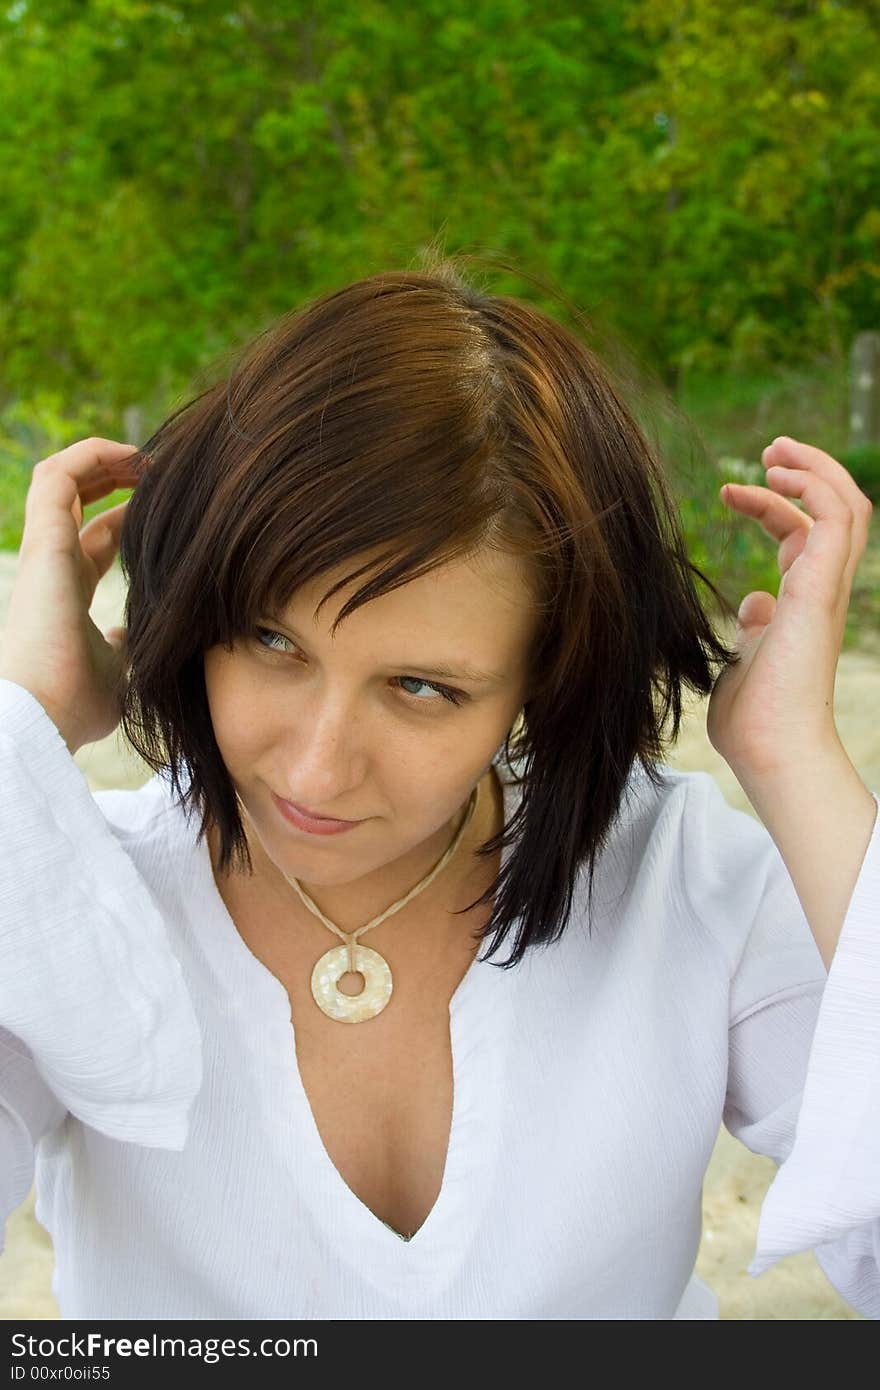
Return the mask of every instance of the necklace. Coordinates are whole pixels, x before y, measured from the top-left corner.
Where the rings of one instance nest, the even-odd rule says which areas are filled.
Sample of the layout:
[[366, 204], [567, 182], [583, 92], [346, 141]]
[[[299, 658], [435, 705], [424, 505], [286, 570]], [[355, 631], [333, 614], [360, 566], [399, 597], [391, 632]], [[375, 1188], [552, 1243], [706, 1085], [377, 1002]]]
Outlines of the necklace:
[[[339, 1022], [357, 1023], [376, 1016], [387, 1006], [394, 988], [390, 966], [379, 952], [358, 944], [358, 938], [402, 908], [433, 881], [453, 856], [477, 807], [480, 785], [478, 781], [471, 794], [464, 817], [449, 846], [434, 866], [414, 887], [372, 920], [352, 932], [346, 932], [324, 915], [294, 876], [284, 874], [285, 878], [296, 890], [305, 906], [345, 943], [327, 950], [316, 962], [311, 975], [311, 992], [316, 1003], [325, 1015]], [[347, 972], [361, 973], [366, 983], [358, 995], [348, 995], [338, 989], [338, 981]]]

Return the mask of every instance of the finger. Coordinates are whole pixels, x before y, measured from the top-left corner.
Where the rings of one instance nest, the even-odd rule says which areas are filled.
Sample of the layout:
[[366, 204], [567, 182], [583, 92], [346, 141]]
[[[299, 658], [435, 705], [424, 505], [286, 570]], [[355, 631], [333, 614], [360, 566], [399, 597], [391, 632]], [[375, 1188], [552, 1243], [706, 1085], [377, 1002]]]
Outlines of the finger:
[[808, 532], [815, 522], [809, 514], [781, 496], [759, 484], [748, 484], [726, 483], [721, 490], [722, 500], [729, 501], [740, 512], [759, 521], [770, 537], [782, 542], [794, 531]]
[[28, 551], [35, 535], [47, 538], [53, 531], [63, 544], [70, 544], [72, 519], [77, 530], [82, 523], [82, 506], [122, 487], [134, 487], [142, 470], [133, 463], [135, 456], [143, 458], [136, 446], [96, 438], [81, 441], [35, 464], [26, 500], [21, 550]]
[[751, 591], [742, 601], [737, 612], [737, 627], [747, 634], [754, 628], [763, 629], [771, 622], [775, 612], [777, 601], [773, 595], [765, 591]]
[[118, 552], [122, 527], [128, 505], [128, 500], [100, 513], [91, 519], [79, 532], [80, 543], [84, 552], [93, 562], [97, 570], [99, 579], [105, 575], [112, 564]]
[[110, 627], [103, 635], [110, 645], [118, 652], [123, 655], [126, 653], [127, 639], [127, 630], [125, 627]]
[[114, 487], [132, 485], [143, 473], [145, 456], [137, 446], [92, 436], [42, 459], [33, 472], [51, 472], [59, 470], [75, 479], [83, 501], [87, 502], [95, 498], [83, 495], [97, 488], [103, 488], [104, 492], [94, 492], [95, 497], [103, 495]]
[[857, 531], [856, 520], [850, 508], [833, 486], [813, 472], [774, 465], [769, 467], [766, 476], [768, 486], [786, 495], [800, 498], [814, 518], [803, 552], [814, 557], [823, 565], [828, 586], [828, 598], [834, 602], [845, 595], [847, 602], [855, 571], [864, 549], [866, 530], [861, 534]]
[[778, 555], [779, 568], [783, 576], [793, 562], [802, 551], [814, 522], [810, 516], [792, 502], [780, 496], [764, 485], [725, 484], [721, 491], [722, 500], [734, 508], [742, 515], [751, 517], [759, 522], [768, 535], [779, 542]]
[[761, 460], [765, 468], [777, 465], [812, 471], [837, 491], [857, 516], [859, 513], [870, 516], [872, 510], [870, 501], [846, 468], [831, 455], [815, 446], [798, 441], [786, 436], [779, 436], [762, 451]]

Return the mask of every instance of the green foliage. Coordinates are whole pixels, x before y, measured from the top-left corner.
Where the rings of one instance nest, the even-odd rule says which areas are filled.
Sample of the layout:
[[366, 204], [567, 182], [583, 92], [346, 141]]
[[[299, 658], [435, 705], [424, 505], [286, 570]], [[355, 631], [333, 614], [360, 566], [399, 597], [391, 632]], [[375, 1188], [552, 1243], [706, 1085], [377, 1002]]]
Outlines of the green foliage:
[[[765, 475], [759, 453], [779, 433], [817, 443], [840, 460], [852, 473], [859, 485], [871, 495], [866, 483], [877, 480], [878, 448], [847, 449], [844, 443], [847, 428], [848, 380], [845, 367], [835, 372], [827, 361], [819, 358], [814, 363], [782, 370], [774, 375], [689, 376], [682, 390], [682, 402], [716, 464], [718, 488], [727, 481], [761, 484]], [[732, 531], [727, 531], [715, 510], [702, 510], [689, 524], [693, 559], [702, 554], [712, 575], [723, 574], [723, 591], [737, 605], [747, 592], [758, 589], [777, 594], [779, 583], [777, 545], [758, 524], [725, 509]], [[880, 535], [875, 524], [869, 532], [868, 547], [854, 579], [843, 646], [847, 647], [876, 640], [880, 610]], [[683, 508], [687, 522], [695, 507], [687, 501]]]
[[744, 466], [740, 459], [721, 458], [715, 461], [715, 491], [712, 500], [703, 500], [691, 493], [680, 493], [678, 499], [689, 556], [693, 563], [717, 585], [735, 609], [747, 592], [758, 589], [777, 594], [780, 579], [776, 545], [753, 521], [736, 516], [717, 498], [720, 488], [725, 481], [758, 481], [757, 474], [762, 471], [760, 465]]
[[[510, 257], [527, 272], [550, 277], [601, 326], [610, 328], [693, 413], [714, 457], [754, 458], [775, 433], [801, 434], [839, 453], [846, 445], [846, 368], [851, 336], [880, 322], [880, 28], [876, 0], [779, 4], [766, 0], [586, 0], [569, 7], [550, 0], [428, 0], [405, 8], [388, 0], [154, 4], [141, 0], [22, 0], [0, 13], [0, 343], [0, 544], [15, 545], [29, 469], [35, 459], [88, 433], [124, 438], [123, 412], [136, 405], [148, 431], [186, 394], [198, 370], [304, 299], [379, 269], [408, 265], [425, 244]], [[684, 504], [697, 559], [716, 554], [719, 519], [701, 483]], [[727, 517], [732, 570], [764, 575], [761, 545]], [[493, 284], [559, 312], [529, 281]], [[854, 465], [874, 487], [876, 465], [857, 460]]]
[[861, 444], [841, 452], [840, 460], [851, 473], [859, 486], [874, 503], [880, 502], [880, 444]]
[[[9, 405], [0, 414], [0, 550], [19, 550], [24, 522], [25, 501], [34, 465], [40, 459], [82, 438], [101, 433], [96, 427], [96, 412], [93, 406], [69, 411], [56, 392], [39, 391], [26, 403], [20, 401]], [[118, 491], [83, 508], [84, 523], [97, 513], [125, 499], [130, 493]]]
[[5, 180], [0, 215], [0, 337], [5, 345], [0, 392], [27, 400], [35, 385], [60, 391], [70, 403], [89, 395], [110, 419], [133, 400], [158, 413], [205, 359], [306, 297], [376, 269], [408, 262], [417, 248], [440, 234], [450, 248], [501, 252], [555, 277], [573, 299], [606, 319], [669, 381], [684, 371], [764, 371], [823, 352], [840, 362], [853, 332], [880, 320], [880, 141], [880, 37], [874, 0], [781, 6], [762, 0], [731, 6], [724, 0], [586, 0], [576, 8], [512, 0], [426, 0], [403, 11], [389, 0], [336, 4], [252, 0], [234, 7], [212, 0], [175, 8], [123, 0], [43, 0], [12, 6], [0, 18], [0, 153]]

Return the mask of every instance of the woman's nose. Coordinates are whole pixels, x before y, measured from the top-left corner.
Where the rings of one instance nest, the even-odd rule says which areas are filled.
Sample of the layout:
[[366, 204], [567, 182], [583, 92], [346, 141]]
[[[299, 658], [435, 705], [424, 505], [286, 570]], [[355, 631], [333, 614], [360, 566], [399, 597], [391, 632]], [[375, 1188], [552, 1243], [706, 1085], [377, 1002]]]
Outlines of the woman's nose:
[[297, 725], [288, 743], [286, 755], [286, 779], [291, 799], [310, 809], [319, 810], [345, 801], [346, 789], [361, 784], [367, 759], [355, 721], [342, 710], [325, 709], [314, 716], [306, 715]]

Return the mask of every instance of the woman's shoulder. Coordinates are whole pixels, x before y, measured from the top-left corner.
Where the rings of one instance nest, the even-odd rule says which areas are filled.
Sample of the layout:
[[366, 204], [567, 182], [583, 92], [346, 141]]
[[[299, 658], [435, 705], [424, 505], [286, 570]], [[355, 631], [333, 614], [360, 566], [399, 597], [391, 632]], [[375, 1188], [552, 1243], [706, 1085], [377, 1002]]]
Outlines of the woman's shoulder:
[[798, 961], [805, 978], [821, 973], [821, 963], [793, 883], [775, 842], [758, 816], [729, 803], [718, 777], [706, 770], [686, 771], [661, 765], [662, 785], [655, 788], [644, 773], [634, 774], [628, 840], [639, 842], [643, 870], [659, 898], [675, 904], [681, 915], [714, 939], [722, 951], [731, 974], [736, 970], [749, 943], [756, 955], [776, 951]]
[[685, 836], [685, 844], [704, 839], [706, 831], [722, 827], [751, 845], [766, 843], [767, 833], [756, 817], [733, 805], [727, 798], [717, 778], [708, 770], [686, 770], [663, 762], [653, 765], [653, 777], [641, 763], [636, 762], [631, 769], [621, 798], [618, 819], [621, 825], [642, 824], [649, 832], [658, 833], [679, 826]]
[[185, 805], [173, 786], [168, 772], [156, 772], [137, 788], [106, 788], [93, 791], [93, 798], [107, 831], [135, 870], [140, 881], [148, 887], [166, 922], [180, 926], [189, 913], [179, 911], [181, 904], [192, 903], [208, 880], [203, 877], [203, 863], [207, 854], [206, 842], [198, 842], [200, 818], [191, 806]]
[[[597, 877], [608, 879], [613, 886], [639, 879], [650, 881], [660, 897], [669, 889], [701, 915], [706, 897], [727, 896], [731, 902], [742, 901], [743, 879], [756, 883], [777, 869], [778, 852], [766, 829], [756, 816], [729, 803], [716, 776], [706, 770], [684, 770], [662, 760], [648, 768], [637, 759], [628, 770], [615, 812], [596, 854]], [[515, 808], [522, 788], [510, 785], [509, 809]], [[526, 771], [521, 759], [513, 765], [517, 774]], [[580, 872], [585, 884], [586, 865]]]
[[[710, 938], [718, 945], [731, 968], [742, 952], [750, 925], [770, 897], [787, 922], [800, 915], [799, 904], [774, 842], [758, 818], [728, 802], [717, 777], [705, 770], [684, 770], [663, 762], [652, 765], [652, 776], [639, 762], [630, 769], [617, 811], [597, 860], [597, 893], [592, 915], [605, 909], [617, 920], [624, 910], [634, 921], [650, 920], [655, 933], [668, 926], [676, 940]], [[578, 884], [586, 894], [587, 878], [583, 870]]]
[[138, 787], [104, 788], [92, 789], [93, 798], [106, 821], [118, 838], [130, 840], [148, 839], [167, 835], [180, 809], [167, 773], [155, 772]]
[[[716, 778], [707, 770], [685, 770], [662, 760], [652, 765], [653, 779], [644, 764], [636, 758], [631, 764], [625, 779], [617, 819], [623, 822], [642, 819], [651, 820], [663, 814], [674, 814], [682, 809], [686, 801], [710, 798], [718, 805], [722, 803], [737, 815], [751, 820], [746, 813], [735, 809], [726, 802]], [[508, 760], [499, 755], [492, 761], [502, 782], [515, 790], [519, 789], [528, 777], [528, 759], [523, 755]]]
[[764, 877], [774, 866], [779, 854], [769, 833], [756, 816], [729, 803], [716, 776], [705, 770], [685, 770], [663, 763], [655, 765], [656, 782], [640, 764], [631, 771], [622, 799], [615, 829], [617, 836], [631, 845], [638, 844], [656, 868], [679, 876], [686, 894], [703, 894], [707, 888], [722, 894], [734, 892], [744, 875]]

